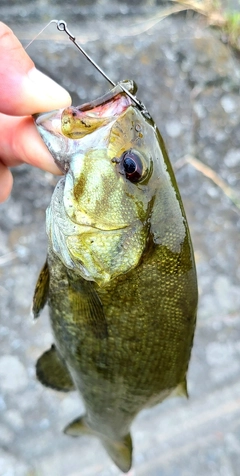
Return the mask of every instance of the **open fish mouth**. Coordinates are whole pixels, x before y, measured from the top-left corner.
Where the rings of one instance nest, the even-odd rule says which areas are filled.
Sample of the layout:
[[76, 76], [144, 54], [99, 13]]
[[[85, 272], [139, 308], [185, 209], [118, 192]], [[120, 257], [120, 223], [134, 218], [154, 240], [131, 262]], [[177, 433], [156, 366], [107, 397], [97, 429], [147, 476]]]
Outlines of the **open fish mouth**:
[[[120, 83], [112, 90], [102, 96], [91, 102], [83, 104], [77, 107], [71, 106], [67, 108], [56, 110], [46, 113], [42, 113], [33, 115], [37, 127], [41, 135], [41, 128], [56, 135], [62, 134], [68, 137], [76, 139], [77, 135], [72, 137], [68, 132], [68, 123], [72, 117], [75, 123], [78, 119], [86, 130], [84, 136], [87, 133], [91, 133], [93, 129], [100, 127], [106, 123], [110, 122], [112, 118], [115, 118], [124, 112], [132, 103], [132, 101], [121, 88]], [[136, 90], [136, 85], [131, 81], [123, 82], [125, 90], [127, 89], [131, 92]], [[90, 120], [92, 124], [90, 127]]]
[[[121, 88], [119, 84], [113, 89], [101, 97], [89, 103], [76, 107], [70, 107], [41, 114], [35, 114], [33, 117], [39, 133], [49, 150], [60, 170], [65, 174], [68, 172], [70, 162], [78, 150], [81, 154], [82, 145], [84, 148], [88, 143], [92, 145], [92, 132], [99, 132], [98, 136], [95, 135], [96, 144], [100, 144], [103, 129], [110, 127], [113, 122], [132, 105], [132, 101]], [[132, 81], [124, 82], [124, 87], [132, 91], [136, 91]], [[85, 145], [83, 145], [83, 138]]]

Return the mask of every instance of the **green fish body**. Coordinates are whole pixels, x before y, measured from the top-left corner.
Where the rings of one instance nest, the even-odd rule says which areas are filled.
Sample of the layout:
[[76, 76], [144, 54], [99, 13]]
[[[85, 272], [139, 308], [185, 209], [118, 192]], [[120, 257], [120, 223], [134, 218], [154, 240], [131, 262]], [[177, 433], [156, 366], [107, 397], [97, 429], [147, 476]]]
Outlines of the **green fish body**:
[[[163, 141], [152, 119], [132, 103], [119, 85], [104, 97], [83, 106], [35, 116], [37, 128], [59, 167], [65, 174], [56, 187], [47, 214], [47, 230], [49, 242], [47, 261], [40, 274], [34, 295], [33, 312], [36, 318], [44, 305], [48, 303], [55, 344], [37, 362], [37, 376], [44, 385], [63, 391], [79, 390], [87, 412], [68, 425], [64, 431], [69, 435], [90, 434], [98, 436], [116, 465], [125, 473], [130, 469], [132, 460], [131, 424], [136, 415], [143, 409], [162, 402], [166, 397], [176, 394], [187, 394], [186, 377], [194, 335], [197, 301], [197, 284], [194, 257], [187, 223], [181, 199]], [[125, 82], [124, 87], [132, 88], [131, 82]]]

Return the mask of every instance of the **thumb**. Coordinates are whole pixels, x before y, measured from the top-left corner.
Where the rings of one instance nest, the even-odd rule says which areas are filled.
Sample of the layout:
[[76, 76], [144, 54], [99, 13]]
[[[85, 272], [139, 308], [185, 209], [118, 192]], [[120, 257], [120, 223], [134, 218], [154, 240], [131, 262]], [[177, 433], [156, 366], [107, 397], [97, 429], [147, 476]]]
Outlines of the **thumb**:
[[13, 115], [29, 115], [37, 112], [41, 112], [65, 107], [71, 104], [71, 98], [67, 91], [45, 75], [36, 69], [34, 64], [10, 28], [7, 27], [4, 23], [0, 22], [0, 94], [1, 100], [0, 111], [6, 114]]

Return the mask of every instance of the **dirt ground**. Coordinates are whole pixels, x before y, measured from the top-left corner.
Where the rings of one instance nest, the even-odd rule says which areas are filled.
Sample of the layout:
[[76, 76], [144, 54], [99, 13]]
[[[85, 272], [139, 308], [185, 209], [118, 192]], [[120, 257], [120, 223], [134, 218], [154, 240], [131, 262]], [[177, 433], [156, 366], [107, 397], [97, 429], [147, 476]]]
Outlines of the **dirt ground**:
[[[239, 94], [240, 60], [219, 38], [217, 31], [209, 30], [201, 18], [191, 14], [173, 16], [160, 21], [165, 2], [80, 2], [74, 1], [66, 6], [65, 2], [42, 2], [19, 2], [10, 7], [4, 0], [0, 6], [1, 19], [10, 25], [24, 45], [52, 18], [65, 19], [78, 40], [115, 82], [127, 78], [135, 79], [139, 87], [138, 96], [147, 106], [164, 137], [175, 171], [189, 222], [196, 258], [200, 296], [197, 328], [188, 377], [189, 400], [175, 398], [140, 414], [133, 425], [134, 463], [130, 476], [240, 476], [240, 466], [240, 242], [239, 238], [240, 222], [240, 99]], [[0, 207], [0, 476], [116, 476], [121, 474], [108, 457], [98, 441], [87, 437], [72, 439], [62, 434], [61, 429], [84, 410], [77, 393], [66, 395], [43, 388], [35, 379], [35, 360], [53, 343], [46, 309], [35, 324], [28, 315], [35, 283], [46, 253], [45, 214], [57, 178], [26, 166], [14, 170], [15, 181], [11, 198]], [[107, 90], [108, 85], [67, 39], [53, 24], [29, 48], [28, 52], [41, 70], [47, 73], [69, 90], [76, 105], [96, 97]]]

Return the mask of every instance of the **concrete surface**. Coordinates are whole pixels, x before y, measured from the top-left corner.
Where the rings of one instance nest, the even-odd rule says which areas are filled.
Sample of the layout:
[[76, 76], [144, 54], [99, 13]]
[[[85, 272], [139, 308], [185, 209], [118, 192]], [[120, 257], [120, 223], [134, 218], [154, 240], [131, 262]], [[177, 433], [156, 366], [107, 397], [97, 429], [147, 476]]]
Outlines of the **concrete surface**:
[[[19, 2], [11, 6], [3, 0], [0, 5], [1, 19], [8, 23], [25, 45], [52, 17], [64, 18], [81, 43], [114, 81], [126, 78], [133, 78], [139, 85], [138, 97], [146, 104], [163, 134], [173, 163], [190, 225], [197, 263], [200, 297], [197, 329], [188, 378], [190, 400], [173, 399], [139, 415], [132, 428], [134, 447], [134, 464], [129, 476], [240, 476], [240, 294], [239, 289], [240, 267], [240, 211], [215, 182], [198, 170], [181, 159], [187, 154], [195, 157], [217, 174], [239, 199], [240, 181], [240, 99], [239, 95], [240, 61], [219, 39], [217, 32], [207, 29], [202, 19], [191, 14], [173, 16], [155, 24], [166, 2], [91, 2], [82, 6], [82, 20], [80, 16], [80, 3], [51, 2], [49, 9], [46, 2]], [[46, 252], [45, 211], [57, 179], [46, 173], [23, 166], [14, 170], [15, 182], [12, 196], [0, 209], [0, 476], [111, 476], [121, 475], [96, 440], [87, 438], [72, 439], [62, 434], [61, 428], [82, 411], [82, 405], [76, 393], [66, 395], [43, 388], [36, 380], [34, 366], [39, 355], [50, 346], [52, 341], [46, 309], [35, 325], [30, 319], [29, 310], [37, 274], [44, 261]], [[55, 27], [51, 27], [27, 50], [38, 66], [70, 90], [76, 105], [98, 96], [108, 88], [107, 83]], [[74, 18], [75, 9], [79, 15]]]

